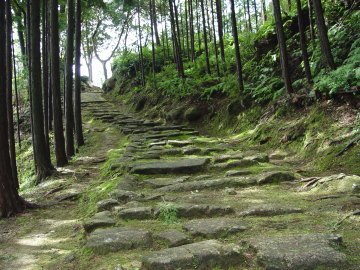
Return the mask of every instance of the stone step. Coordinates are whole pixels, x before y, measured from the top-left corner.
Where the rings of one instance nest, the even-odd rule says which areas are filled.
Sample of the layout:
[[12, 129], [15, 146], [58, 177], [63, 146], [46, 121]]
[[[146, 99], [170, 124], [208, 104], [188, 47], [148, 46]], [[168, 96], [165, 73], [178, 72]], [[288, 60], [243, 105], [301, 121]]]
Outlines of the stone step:
[[176, 270], [180, 269], [184, 270], [191, 269], [214, 269], [216, 268], [227, 269], [232, 266], [238, 266], [245, 262], [245, 258], [242, 254], [239, 245], [229, 244], [225, 245], [218, 241], [214, 240], [209, 240], [196, 243], [180, 246], [150, 253], [142, 258], [142, 269], [147, 270]]
[[272, 269], [283, 270], [292, 269], [296, 270], [307, 269], [347, 269], [346, 259], [346, 255], [335, 248], [341, 248], [342, 238], [340, 235], [332, 234], [324, 234], [319, 234], [287, 235], [251, 238], [242, 242], [248, 245], [255, 251], [256, 260], [261, 267], [265, 269]]
[[193, 158], [191, 159], [181, 159], [176, 161], [164, 162], [158, 162], [139, 164], [134, 164], [131, 170], [131, 173], [136, 174], [167, 174], [188, 173], [201, 172], [210, 161], [208, 158]]
[[103, 229], [99, 229], [90, 234], [90, 235], [85, 246], [85, 248], [92, 250], [96, 254], [106, 254], [111, 252], [115, 252], [123, 250], [129, 250], [139, 248], [150, 248], [152, 244], [152, 236], [150, 232], [144, 229], [140, 229], [128, 227], [114, 227], [116, 228]]

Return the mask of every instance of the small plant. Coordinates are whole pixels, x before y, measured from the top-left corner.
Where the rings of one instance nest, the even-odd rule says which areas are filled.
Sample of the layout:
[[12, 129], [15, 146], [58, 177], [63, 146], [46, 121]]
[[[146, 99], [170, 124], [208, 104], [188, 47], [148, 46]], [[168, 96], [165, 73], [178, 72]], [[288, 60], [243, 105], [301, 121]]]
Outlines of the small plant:
[[173, 203], [167, 202], [163, 202], [158, 204], [159, 208], [159, 219], [161, 219], [166, 225], [170, 225], [174, 224], [179, 223], [178, 210], [179, 205]]

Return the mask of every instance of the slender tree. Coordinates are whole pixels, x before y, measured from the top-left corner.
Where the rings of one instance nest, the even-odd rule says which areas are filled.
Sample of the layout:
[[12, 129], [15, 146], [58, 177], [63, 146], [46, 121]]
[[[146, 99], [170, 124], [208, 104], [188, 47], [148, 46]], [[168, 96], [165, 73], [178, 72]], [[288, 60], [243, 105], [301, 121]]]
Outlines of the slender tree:
[[190, 49], [191, 47], [190, 53], [191, 59], [194, 63], [195, 61], [195, 41], [194, 24], [193, 6], [193, 0], [189, 0], [189, 19], [190, 37]]
[[50, 57], [51, 61], [50, 61], [52, 94], [53, 112], [54, 137], [55, 147], [56, 165], [60, 167], [66, 165], [68, 161], [67, 160], [65, 149], [65, 143], [62, 112], [61, 105], [60, 78], [59, 50], [59, 33], [58, 10], [58, 0], [50, 0]]
[[[8, 136], [7, 109], [7, 104], [6, 75], [6, 62], [2, 60], [0, 63], [0, 150], [1, 148], [0, 155], [0, 217], [8, 217], [21, 211], [23, 207], [22, 202], [15, 187], [14, 182], [10, 157], [9, 153]], [[6, 59], [5, 51], [6, 53], [5, 14], [5, 0], [0, 0], [0, 59]]]
[[6, 77], [7, 99], [8, 126], [8, 133], [10, 153], [12, 171], [13, 175], [14, 184], [17, 189], [19, 187], [18, 180], [16, 161], [15, 139], [14, 134], [13, 108], [13, 100], [12, 77], [12, 34], [12, 18], [10, 1], [6, 1], [6, 61]]
[[137, 9], [138, 21], [138, 32], [139, 38], [138, 42], [139, 52], [140, 63], [141, 75], [141, 82], [144, 87], [145, 84], [145, 78], [144, 63], [143, 58], [142, 41], [142, 33], [141, 29], [140, 12], [140, 1], [138, 1]]
[[250, 32], [254, 31], [252, 29], [251, 17], [250, 6], [249, 0], [246, 0], [246, 10], [248, 17], [248, 28]]
[[322, 51], [324, 57], [328, 65], [332, 70], [336, 69], [336, 68], [333, 56], [331, 50], [330, 43], [328, 38], [327, 29], [325, 22], [321, 0], [313, 0], [313, 4], [318, 32], [319, 37]]
[[302, 53], [302, 57], [303, 59], [306, 77], [309, 84], [312, 82], [312, 79], [308, 55], [306, 43], [305, 29], [304, 24], [304, 19], [300, 0], [296, 0], [297, 9], [298, 15], [298, 23], [300, 38], [300, 45]]
[[150, 8], [150, 12], [152, 13], [154, 33], [156, 42], [156, 45], [159, 46], [161, 45], [160, 39], [158, 31], [157, 15], [156, 8], [156, 1], [152, 1], [152, 4]]
[[73, 75], [74, 53], [74, 38], [75, 26], [74, 22], [75, 16], [74, 17], [75, 9], [74, 0], [67, 0], [67, 36], [66, 45], [65, 68], [65, 105], [65, 117], [66, 149], [67, 157], [70, 158], [75, 154], [74, 143], [74, 124], [73, 101]]
[[285, 87], [288, 94], [289, 95], [293, 94], [293, 90], [290, 76], [290, 72], [288, 62], [288, 56], [286, 48], [286, 44], [283, 26], [281, 15], [281, 11], [280, 4], [279, 0], [273, 0], [274, 14], [276, 26], [277, 36], [280, 52], [281, 65], [283, 78], [285, 83]]
[[41, 70], [40, 36], [40, 1], [31, 1], [30, 10], [30, 52], [31, 82], [32, 107], [31, 105], [33, 124], [33, 140], [35, 160], [35, 167], [37, 175], [37, 181], [38, 183], [51, 174], [53, 167], [50, 158], [50, 153], [45, 143], [44, 120], [43, 112], [42, 95]]
[[74, 96], [74, 119], [75, 135], [76, 143], [78, 148], [83, 145], [84, 145], [84, 141], [82, 125], [81, 106], [81, 80], [80, 76], [81, 74], [80, 70], [81, 66], [80, 64], [81, 52], [81, 23], [82, 11], [81, 0], [76, 0], [76, 8], [75, 31], [75, 73]]
[[236, 13], [235, 9], [234, 0], [230, 0], [231, 10], [231, 16], [232, 28], [234, 43], [235, 48], [235, 52], [237, 68], [237, 75], [238, 79], [239, 87], [240, 92], [243, 93], [244, 91], [244, 86], [242, 72], [242, 67], [240, 51], [239, 44], [237, 26], [236, 17]]
[[205, 11], [204, 4], [204, 0], [200, 0], [201, 10], [202, 14], [203, 30], [204, 45], [205, 51], [206, 66], [206, 70], [208, 74], [211, 74], [210, 63], [209, 57], [208, 44], [207, 37], [206, 22]]
[[210, 0], [211, 9], [212, 27], [214, 40], [213, 42], [214, 48], [214, 52], [216, 60], [216, 66], [217, 76], [220, 77], [219, 59], [218, 54], [217, 41], [216, 37], [215, 22], [215, 14], [214, 9], [213, 0]]
[[266, 5], [265, 0], [261, 0], [261, 13], [262, 23], [264, 24], [266, 22], [267, 18], [266, 9]]
[[312, 44], [312, 52], [314, 52], [315, 48], [315, 39], [314, 28], [313, 13], [313, 9], [312, 0], [307, 0], [308, 4], [309, 14], [309, 20], [310, 36]]
[[222, 13], [222, 9], [221, 0], [215, 0], [216, 2], [216, 10], [218, 26], [219, 45], [220, 49], [221, 60], [222, 60], [223, 66], [225, 69], [225, 53], [223, 37], [223, 22], [222, 18], [223, 14]]

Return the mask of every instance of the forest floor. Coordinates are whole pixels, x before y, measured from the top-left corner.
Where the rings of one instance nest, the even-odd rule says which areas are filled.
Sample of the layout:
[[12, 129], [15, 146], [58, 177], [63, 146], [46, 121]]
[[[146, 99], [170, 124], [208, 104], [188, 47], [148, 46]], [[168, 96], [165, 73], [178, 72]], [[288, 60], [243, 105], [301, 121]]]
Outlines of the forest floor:
[[13, 218], [0, 220], [0, 269], [150, 269], [360, 269], [360, 221], [359, 217], [360, 201], [360, 177], [341, 174], [326, 177], [315, 175], [301, 175], [301, 163], [288, 163], [285, 153], [274, 152], [262, 153], [255, 149], [239, 147], [236, 139], [224, 137], [220, 138], [197, 134], [196, 130], [180, 125], [166, 125], [141, 118], [137, 115], [129, 114], [122, 109], [102, 99], [99, 93], [88, 93], [83, 96], [85, 138], [87, 143], [73, 159], [69, 165], [41, 184], [22, 194], [25, 199], [46, 206], [39, 209], [27, 211]]

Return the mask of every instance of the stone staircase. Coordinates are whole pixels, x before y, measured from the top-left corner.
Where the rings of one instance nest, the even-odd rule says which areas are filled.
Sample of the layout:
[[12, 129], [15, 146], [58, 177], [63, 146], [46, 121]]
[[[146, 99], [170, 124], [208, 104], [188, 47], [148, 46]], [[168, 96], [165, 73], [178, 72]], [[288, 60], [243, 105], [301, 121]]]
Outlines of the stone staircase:
[[[122, 178], [108, 199], [97, 202], [98, 213], [83, 222], [87, 234], [86, 247], [101, 256], [111, 253], [133, 250], [141, 264], [141, 269], [152, 270], [205, 269], [346, 269], [346, 255], [339, 250], [342, 240], [340, 235], [318, 231], [297, 234], [292, 231], [282, 230], [281, 226], [287, 226], [288, 222], [301, 219], [296, 215], [303, 215], [308, 210], [283, 201], [281, 195], [277, 200], [276, 187], [285, 194], [299, 175], [288, 169], [271, 163], [267, 154], [237, 149], [231, 141], [212, 137], [202, 136], [195, 130], [182, 125], [168, 125], [122, 113], [109, 103], [101, 101], [84, 103], [84, 109], [95, 118], [118, 128], [130, 141], [121, 157], [110, 167], [114, 172], [122, 173]], [[258, 229], [266, 223], [266, 219], [275, 216], [285, 217], [279, 225], [279, 230], [269, 232]]]

